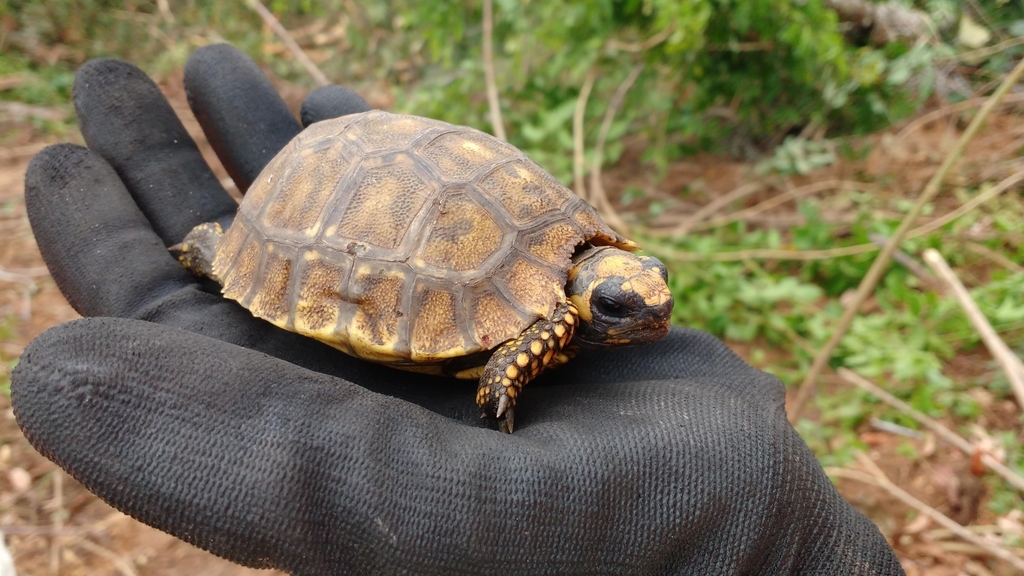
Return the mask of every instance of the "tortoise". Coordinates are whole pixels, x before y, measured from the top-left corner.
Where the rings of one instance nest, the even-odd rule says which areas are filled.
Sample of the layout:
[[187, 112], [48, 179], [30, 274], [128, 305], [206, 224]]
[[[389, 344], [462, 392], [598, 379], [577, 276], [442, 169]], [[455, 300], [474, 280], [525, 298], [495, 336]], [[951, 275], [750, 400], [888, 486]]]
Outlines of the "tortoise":
[[320, 341], [356, 357], [412, 371], [480, 380], [475, 400], [486, 417], [498, 418], [500, 430], [513, 432], [515, 399], [529, 380], [571, 358], [580, 348], [651, 343], [667, 334], [673, 302], [664, 265], [654, 257], [633, 254], [640, 247], [603, 224], [595, 210], [514, 147], [477, 130], [429, 119], [374, 110], [314, 123], [299, 134], [270, 161], [247, 192], [228, 230], [213, 222], [198, 225], [172, 250], [191, 273], [217, 281], [224, 296], [237, 301], [257, 317]]

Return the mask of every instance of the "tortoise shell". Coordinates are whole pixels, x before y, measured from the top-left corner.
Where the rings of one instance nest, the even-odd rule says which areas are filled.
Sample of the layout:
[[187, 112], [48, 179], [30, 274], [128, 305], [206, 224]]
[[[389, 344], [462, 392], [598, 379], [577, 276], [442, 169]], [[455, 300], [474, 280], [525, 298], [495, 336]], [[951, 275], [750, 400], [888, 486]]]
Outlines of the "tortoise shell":
[[419, 117], [371, 111], [315, 123], [298, 135], [273, 158], [247, 192], [234, 221], [217, 246], [213, 267], [225, 294], [272, 324], [318, 339], [351, 355], [412, 370], [441, 373], [440, 365], [448, 360], [490, 350], [517, 336], [564, 301], [567, 276], [574, 251], [582, 244], [611, 245], [635, 251], [636, 245], [616, 234], [600, 220], [595, 210], [514, 147], [477, 130]]

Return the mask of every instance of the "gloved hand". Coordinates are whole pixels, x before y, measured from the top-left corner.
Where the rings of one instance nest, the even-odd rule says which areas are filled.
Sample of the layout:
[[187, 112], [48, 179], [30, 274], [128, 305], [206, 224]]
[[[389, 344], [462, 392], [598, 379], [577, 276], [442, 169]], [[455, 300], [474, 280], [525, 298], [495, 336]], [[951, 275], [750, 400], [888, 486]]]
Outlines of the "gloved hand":
[[[485, 427], [473, 399], [474, 383], [416, 375], [356, 360], [312, 340], [273, 328], [189, 275], [166, 250], [199, 222], [229, 222], [237, 205], [222, 189], [167, 103], [144, 73], [125, 63], [100, 59], [81, 68], [73, 97], [88, 149], [65, 144], [48, 148], [33, 160], [26, 177], [26, 203], [40, 249], [62, 292], [85, 318], [50, 329], [28, 347], [13, 375], [12, 397], [18, 422], [34, 446], [111, 505], [151, 525], [242, 565], [279, 568], [299, 574], [601, 574], [901, 574], [899, 564], [878, 530], [838, 495], [809, 450], [786, 421], [781, 382], [746, 365], [713, 336], [678, 328], [656, 345], [581, 355], [530, 385], [522, 397], [517, 430], [511, 437]], [[272, 155], [301, 129], [255, 65], [235, 49], [222, 45], [197, 50], [185, 70], [186, 89], [192, 109], [240, 190], [245, 190]], [[342, 87], [314, 91], [303, 107], [303, 124], [369, 107]]]

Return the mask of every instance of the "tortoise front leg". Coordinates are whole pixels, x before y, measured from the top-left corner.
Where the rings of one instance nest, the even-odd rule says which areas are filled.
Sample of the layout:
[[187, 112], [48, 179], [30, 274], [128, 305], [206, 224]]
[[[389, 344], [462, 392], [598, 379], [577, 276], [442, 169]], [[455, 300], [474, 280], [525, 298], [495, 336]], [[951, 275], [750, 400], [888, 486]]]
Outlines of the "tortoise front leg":
[[495, 417], [499, 419], [499, 427], [503, 432], [512, 433], [514, 426], [514, 408], [517, 396], [526, 384], [546, 369], [555, 367], [568, 361], [575, 353], [577, 348], [569, 345], [578, 324], [578, 311], [572, 303], [564, 302], [557, 305], [551, 318], [543, 318], [535, 322], [517, 338], [506, 342], [497, 347], [485, 367], [479, 382], [476, 401], [483, 411], [482, 417]]

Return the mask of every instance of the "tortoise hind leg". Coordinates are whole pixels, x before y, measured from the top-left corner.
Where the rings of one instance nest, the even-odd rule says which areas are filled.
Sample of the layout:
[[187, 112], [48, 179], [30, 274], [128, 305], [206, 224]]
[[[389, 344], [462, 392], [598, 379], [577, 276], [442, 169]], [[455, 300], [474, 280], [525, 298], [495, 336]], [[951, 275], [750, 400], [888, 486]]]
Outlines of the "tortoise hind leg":
[[523, 332], [518, 338], [506, 342], [497, 347], [485, 367], [479, 382], [476, 401], [482, 410], [484, 417], [495, 417], [499, 419], [499, 427], [503, 432], [512, 433], [514, 426], [514, 409], [517, 396], [526, 384], [546, 369], [555, 367], [569, 360], [577, 349], [569, 345], [578, 322], [578, 311], [571, 303], [564, 302], [557, 305], [551, 317], [538, 320]]
[[216, 254], [216, 246], [223, 236], [223, 230], [219, 223], [209, 222], [194, 227], [186, 236], [181, 243], [170, 247], [169, 250], [173, 252], [184, 267], [197, 277], [206, 277], [221, 283], [220, 279], [213, 273], [213, 264]]

